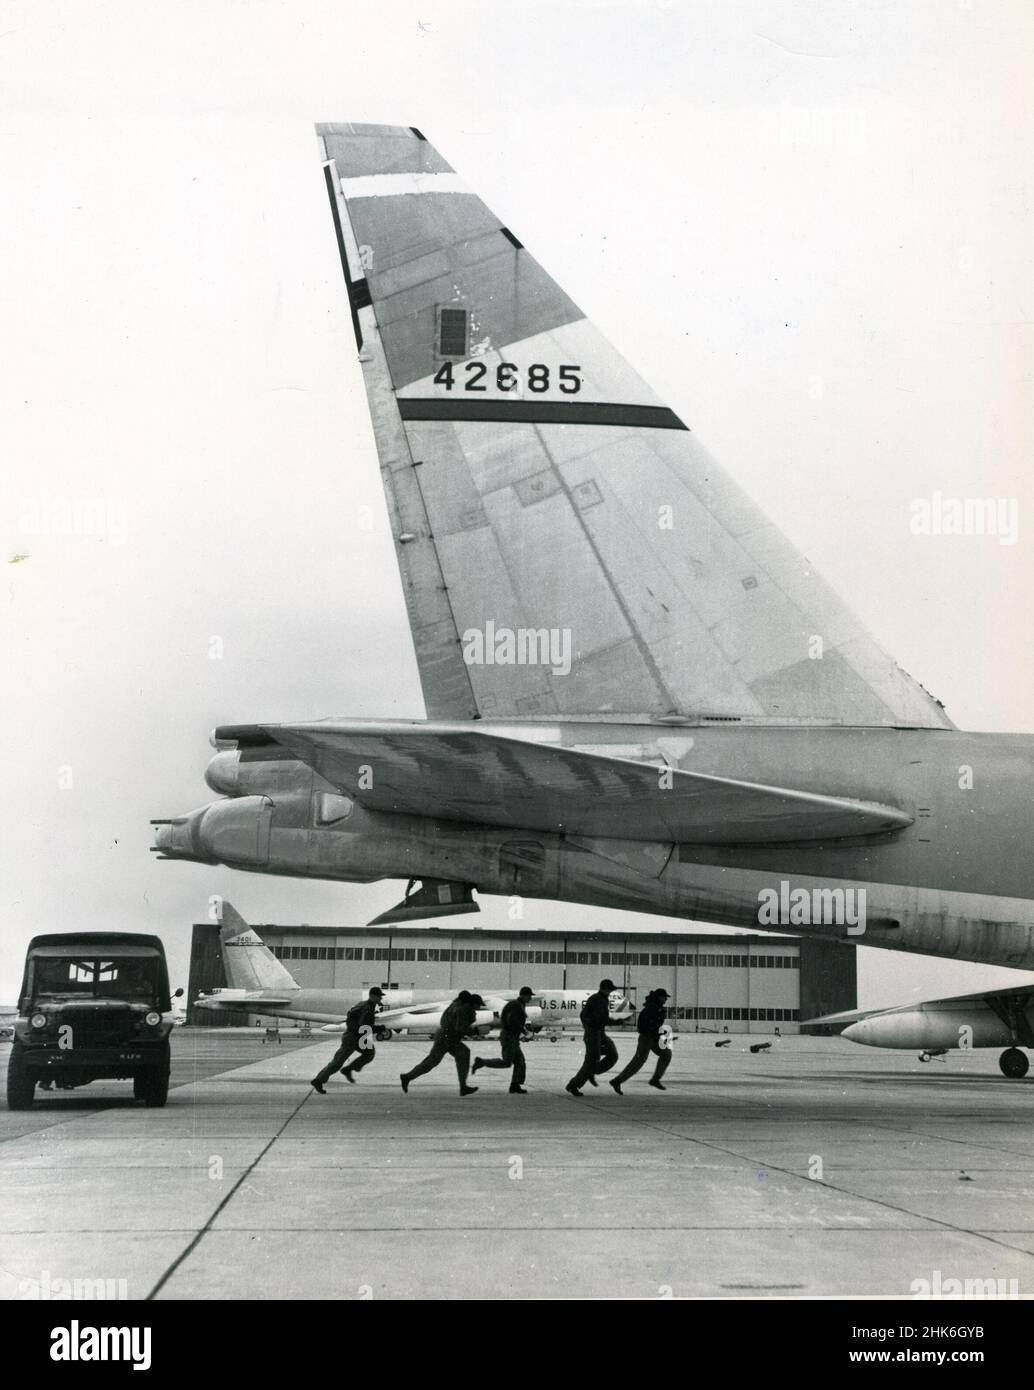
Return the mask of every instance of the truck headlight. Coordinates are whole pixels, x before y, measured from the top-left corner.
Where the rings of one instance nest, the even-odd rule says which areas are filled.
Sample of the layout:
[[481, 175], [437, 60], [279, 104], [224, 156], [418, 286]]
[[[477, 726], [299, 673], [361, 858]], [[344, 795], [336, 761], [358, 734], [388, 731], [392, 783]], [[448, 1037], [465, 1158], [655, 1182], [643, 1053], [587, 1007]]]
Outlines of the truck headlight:
[[31, 1026], [35, 1029], [44, 1029], [47, 1025], [47, 1017], [41, 1013], [37, 1013], [31, 1016]]
[[151, 1010], [145, 1016], [145, 1023], [151, 1027], [155, 1027], [159, 1025], [161, 1021], [161, 1015], [157, 1011]]

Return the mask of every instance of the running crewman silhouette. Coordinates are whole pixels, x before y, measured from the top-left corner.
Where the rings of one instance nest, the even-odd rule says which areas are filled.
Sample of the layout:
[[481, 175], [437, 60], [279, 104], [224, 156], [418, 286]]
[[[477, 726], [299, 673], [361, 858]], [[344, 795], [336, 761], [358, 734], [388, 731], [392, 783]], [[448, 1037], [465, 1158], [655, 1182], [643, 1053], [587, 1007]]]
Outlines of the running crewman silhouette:
[[[309, 1083], [318, 1094], [326, 1094], [324, 1083], [339, 1069], [349, 1082], [354, 1083], [354, 1074], [374, 1060], [375, 1019], [383, 994], [379, 987], [374, 987], [369, 990], [368, 998], [350, 1009], [346, 1016], [346, 1028], [339, 1048], [330, 1061]], [[354, 1051], [359, 1053], [358, 1059], [349, 1066], [345, 1064]]]
[[609, 995], [617, 989], [612, 980], [604, 979], [600, 984], [597, 992], [588, 998], [580, 1014], [584, 1032], [585, 1056], [580, 1070], [564, 1087], [569, 1094], [581, 1096], [581, 1087], [588, 1082], [595, 1084], [594, 1077], [612, 1067], [618, 1059], [617, 1049], [605, 1030], [610, 1021], [609, 1006]]
[[662, 1046], [661, 1033], [666, 1023], [666, 1008], [668, 993], [662, 988], [650, 992], [637, 1019], [638, 1041], [635, 1053], [618, 1076], [612, 1079], [609, 1083], [618, 1095], [623, 1094], [620, 1086], [641, 1069], [652, 1051], [658, 1057], [653, 1076], [648, 1084], [657, 1089], [665, 1090], [661, 1080], [671, 1061], [671, 1048]]
[[511, 1094], [527, 1094], [523, 1084], [526, 1078], [526, 1061], [520, 1044], [527, 1022], [526, 1007], [534, 992], [529, 986], [520, 988], [518, 999], [509, 1001], [502, 1010], [500, 1025], [501, 1058], [488, 1060], [478, 1057], [473, 1060], [473, 1071], [475, 1075], [480, 1068], [500, 1069], [513, 1068], [509, 1090]]
[[407, 1092], [411, 1081], [437, 1067], [447, 1053], [455, 1059], [461, 1097], [472, 1094], [479, 1088], [466, 1085], [470, 1062], [470, 1051], [463, 1040], [475, 1025], [477, 1010], [485, 1004], [481, 997], [463, 990], [443, 1012], [440, 1025], [433, 1037], [431, 1050], [421, 1063], [407, 1073], [400, 1073], [400, 1081], [403, 1091]]

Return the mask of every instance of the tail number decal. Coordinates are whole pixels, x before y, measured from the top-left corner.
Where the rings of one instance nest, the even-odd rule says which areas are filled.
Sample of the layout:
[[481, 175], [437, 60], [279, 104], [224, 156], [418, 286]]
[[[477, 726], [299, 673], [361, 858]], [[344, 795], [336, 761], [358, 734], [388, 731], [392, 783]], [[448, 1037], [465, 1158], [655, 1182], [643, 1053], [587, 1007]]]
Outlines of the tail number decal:
[[[458, 379], [456, 363], [444, 362], [432, 379], [436, 385], [443, 386], [447, 391], [460, 390], [471, 392], [486, 392], [489, 388], [485, 381], [489, 373], [488, 365], [480, 360], [462, 364], [463, 379]], [[541, 362], [529, 365], [524, 374], [526, 391], [535, 394], [549, 393], [554, 380], [550, 366]], [[503, 392], [521, 391], [521, 368], [516, 364], [502, 361], [495, 370], [495, 390]], [[582, 382], [580, 365], [564, 364], [557, 367], [555, 384], [562, 394], [576, 394], [581, 390]]]

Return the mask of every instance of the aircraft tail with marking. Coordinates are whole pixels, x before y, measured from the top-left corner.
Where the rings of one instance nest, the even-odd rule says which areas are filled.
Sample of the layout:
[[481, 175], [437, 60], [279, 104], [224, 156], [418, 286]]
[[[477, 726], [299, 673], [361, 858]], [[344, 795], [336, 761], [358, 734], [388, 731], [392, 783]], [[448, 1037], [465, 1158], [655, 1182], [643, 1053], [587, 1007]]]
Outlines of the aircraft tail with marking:
[[290, 973], [230, 903], [223, 901], [220, 934], [220, 946], [228, 988], [250, 990], [296, 990], [300, 987]]
[[318, 127], [333, 225], [366, 386], [429, 718], [532, 719], [602, 717], [693, 723], [720, 721], [952, 727], [939, 703], [894, 663], [808, 563], [702, 448], [683, 421], [648, 387], [499, 219], [469, 189], [416, 128], [329, 123]]

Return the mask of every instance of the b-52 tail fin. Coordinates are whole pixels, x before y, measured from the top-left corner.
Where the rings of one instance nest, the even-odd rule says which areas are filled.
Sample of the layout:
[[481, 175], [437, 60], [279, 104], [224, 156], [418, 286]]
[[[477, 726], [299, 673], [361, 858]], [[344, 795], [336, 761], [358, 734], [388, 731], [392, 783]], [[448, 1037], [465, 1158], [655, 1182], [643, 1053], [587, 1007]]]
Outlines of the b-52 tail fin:
[[522, 245], [415, 128], [327, 123], [318, 127], [327, 190], [365, 382], [429, 718], [536, 718], [597, 716], [679, 722], [748, 720], [951, 727], [941, 706], [885, 653], [806, 560], [744, 494]]

